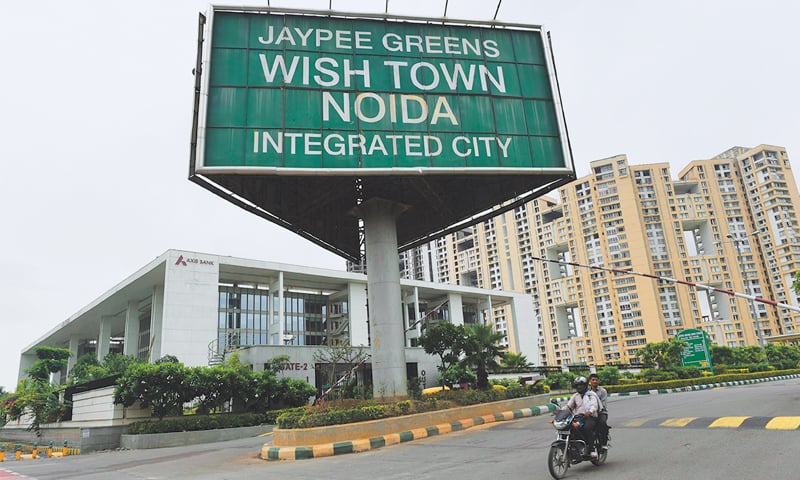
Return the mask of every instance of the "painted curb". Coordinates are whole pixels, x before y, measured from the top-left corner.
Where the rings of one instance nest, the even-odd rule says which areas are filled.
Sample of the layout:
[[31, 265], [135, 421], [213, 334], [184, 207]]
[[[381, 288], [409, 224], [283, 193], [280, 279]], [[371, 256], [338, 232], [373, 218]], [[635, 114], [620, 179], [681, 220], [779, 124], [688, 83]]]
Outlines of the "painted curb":
[[261, 453], [261, 458], [267, 460], [300, 460], [367, 451], [420, 439], [468, 429], [474, 426], [526, 417], [536, 416], [553, 411], [556, 407], [549, 405], [536, 406], [459, 420], [451, 423], [447, 423], [364, 439], [308, 446], [280, 447], [263, 447]]
[[[279, 447], [263, 447], [260, 454], [261, 458], [268, 461], [283, 460], [301, 460], [367, 451], [429, 437], [467, 429], [474, 426], [526, 417], [536, 416], [555, 410], [555, 405], [547, 404], [465, 419], [448, 423], [365, 439], [307, 446]], [[609, 397], [643, 396], [703, 390], [714, 388], [744, 385], [772, 381], [800, 378], [800, 374], [794, 374], [739, 381], [714, 383], [669, 389], [659, 389], [609, 394]], [[571, 397], [560, 397], [557, 401], [566, 401]]]

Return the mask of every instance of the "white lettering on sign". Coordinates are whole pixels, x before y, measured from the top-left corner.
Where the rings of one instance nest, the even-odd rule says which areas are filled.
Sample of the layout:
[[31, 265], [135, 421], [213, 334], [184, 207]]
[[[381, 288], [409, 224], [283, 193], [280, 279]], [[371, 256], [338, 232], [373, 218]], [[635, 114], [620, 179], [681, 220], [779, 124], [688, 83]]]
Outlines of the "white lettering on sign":
[[[407, 156], [436, 157], [443, 154], [445, 144], [437, 135], [391, 134], [334, 134], [254, 131], [252, 153], [279, 154], [295, 154], [340, 156], [369, 155], [395, 156], [402, 153]], [[449, 143], [450, 152], [462, 158], [469, 157], [508, 158], [512, 137], [480, 136], [456, 136]]]
[[263, 53], [258, 55], [266, 83], [278, 83], [291, 84], [294, 80], [299, 65], [301, 70], [300, 81], [303, 85], [309, 85], [312, 78], [315, 84], [326, 87], [338, 86], [340, 80], [344, 79], [344, 87], [350, 87], [352, 78], [358, 76], [362, 77], [365, 87], [370, 88], [370, 80], [369, 61], [363, 60], [360, 69], [352, 68], [350, 59], [342, 59], [341, 71], [336, 71], [340, 68], [339, 61], [329, 57], [321, 57], [314, 60], [313, 70], [315, 75], [311, 77], [312, 69], [309, 56], [294, 56], [288, 65], [283, 55], [277, 53], [271, 60]]
[[388, 51], [410, 53], [428, 53], [437, 54], [446, 53], [452, 55], [467, 55], [486, 56], [490, 58], [497, 58], [500, 53], [496, 40], [481, 40], [477, 38], [471, 39], [455, 37], [451, 37], [408, 35], [403, 36], [393, 33], [387, 33], [382, 38], [382, 44]]
[[[459, 124], [446, 98], [442, 96], [436, 97], [435, 103], [432, 109], [424, 98], [417, 95], [396, 94], [380, 95], [375, 93], [367, 92], [356, 95], [354, 103], [355, 116], [360, 120], [369, 123], [373, 123], [383, 120], [387, 113], [386, 103], [390, 104], [388, 110], [390, 123], [416, 124], [424, 122], [430, 110], [432, 110], [430, 121], [434, 126], [441, 119], [448, 119], [453, 126]], [[346, 92], [340, 93], [339, 102], [334, 93], [325, 91], [322, 96], [323, 104], [323, 121], [328, 123], [331, 119], [331, 108], [338, 115], [339, 119], [345, 122], [351, 122], [350, 93]], [[376, 112], [373, 116], [365, 115], [362, 106], [366, 98], [373, 105]], [[411, 116], [410, 109], [412, 103], [419, 107], [420, 113], [415, 117]], [[397, 114], [398, 104], [400, 108], [400, 118]]]
[[[408, 78], [414, 87], [426, 91], [440, 87], [441, 82], [439, 72], [441, 71], [447, 86], [451, 91], [457, 91], [460, 83], [468, 92], [473, 90], [476, 73], [476, 64], [469, 65], [468, 70], [464, 72], [464, 67], [461, 63], [450, 66], [439, 62], [438, 67], [428, 62], [417, 62], [411, 65], [407, 70], [407, 75], [403, 76], [409, 63], [405, 61], [386, 60], [382, 63], [392, 70], [393, 87], [397, 89], [402, 88], [402, 78]], [[494, 75], [486, 65], [477, 65], [477, 74], [480, 81], [481, 91], [489, 92], [489, 81], [500, 93], [507, 93], [502, 66], [495, 66]], [[420, 69], [425, 69], [421, 73]]]
[[[500, 56], [500, 50], [496, 41], [491, 39], [467, 38], [448, 36], [427, 35], [423, 36], [414, 34], [402, 35], [395, 33], [385, 33], [379, 41], [387, 51], [393, 52], [419, 54], [444, 54], [496, 58]], [[372, 31], [333, 30], [322, 28], [308, 28], [267, 26], [265, 34], [257, 37], [258, 43], [262, 45], [316, 47], [334, 47], [341, 50], [373, 50]]]
[[258, 37], [259, 43], [266, 45], [274, 45], [289, 44], [293, 46], [302, 46], [306, 47], [310, 45], [309, 41], [313, 36], [313, 43], [315, 47], [320, 47], [327, 42], [333, 41], [337, 49], [356, 49], [371, 50], [371, 32], [365, 31], [357, 31], [339, 30], [333, 31], [326, 29], [311, 29], [304, 30], [297, 28], [284, 27], [276, 34], [274, 25], [267, 27], [267, 35]]
[[[443, 35], [406, 34], [390, 32], [378, 34], [368, 31], [272, 25], [257, 31], [249, 43], [263, 46], [253, 57], [258, 59], [252, 67], [261, 86], [287, 88], [296, 86], [295, 90], [309, 92], [309, 103], [315, 102], [322, 119], [309, 119], [313, 128], [303, 131], [301, 121], [290, 130], [252, 130], [252, 154], [282, 156], [282, 162], [290, 155], [351, 158], [331, 161], [330, 167], [351, 165], [353, 157], [377, 156], [390, 160], [401, 155], [415, 167], [428, 167], [433, 157], [452, 158], [457, 164], [468, 165], [467, 158], [505, 159], [519, 151], [528, 151], [528, 145], [514, 147], [511, 142], [528, 142], [525, 136], [499, 136], [490, 111], [474, 113], [486, 119], [486, 129], [480, 121], [472, 122], [473, 127], [462, 127], [464, 110], [473, 104], [453, 100], [464, 94], [518, 95], [520, 87], [516, 70], [505, 72], [504, 68], [514, 68], [514, 60], [501, 59], [501, 47], [496, 40], [480, 38], [479, 34], [465, 30], [465, 38], [448, 31]], [[375, 49], [404, 55], [392, 58], [376, 56]], [[381, 126], [375, 132], [363, 131], [361, 125]], [[358, 51], [370, 52], [359, 56]]]

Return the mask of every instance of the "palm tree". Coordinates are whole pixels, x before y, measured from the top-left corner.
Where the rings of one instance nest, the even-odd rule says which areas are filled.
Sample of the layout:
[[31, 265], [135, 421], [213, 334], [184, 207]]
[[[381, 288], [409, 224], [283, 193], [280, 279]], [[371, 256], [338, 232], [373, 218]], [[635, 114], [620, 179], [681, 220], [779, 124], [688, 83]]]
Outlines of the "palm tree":
[[501, 367], [506, 370], [520, 372], [525, 370], [532, 366], [531, 364], [525, 355], [520, 353], [516, 353], [506, 352], [502, 357], [500, 364]]
[[477, 388], [483, 390], [489, 389], [488, 376], [489, 369], [496, 368], [498, 365], [496, 358], [503, 356], [503, 348], [497, 344], [505, 338], [505, 334], [494, 332], [490, 325], [473, 324], [465, 328], [466, 335], [463, 347], [464, 354], [463, 363], [475, 367], [477, 378]]

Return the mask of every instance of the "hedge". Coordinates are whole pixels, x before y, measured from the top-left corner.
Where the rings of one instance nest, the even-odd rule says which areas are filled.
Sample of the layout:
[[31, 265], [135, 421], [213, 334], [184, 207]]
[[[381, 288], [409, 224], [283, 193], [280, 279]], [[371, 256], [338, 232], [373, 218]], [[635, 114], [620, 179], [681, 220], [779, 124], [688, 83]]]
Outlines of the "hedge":
[[296, 409], [285, 409], [283, 410], [273, 410], [262, 413], [228, 414], [200, 415], [187, 415], [183, 417], [172, 419], [139, 421], [131, 423], [128, 428], [128, 434], [143, 434], [180, 432], [254, 426], [265, 424], [274, 425], [278, 416], [284, 413]]
[[628, 384], [612, 385], [603, 385], [608, 393], [623, 393], [652, 390], [667, 389], [672, 389], [690, 386], [696, 386], [709, 384], [750, 380], [786, 375], [800, 374], [800, 369], [792, 369], [790, 370], [778, 370], [763, 372], [758, 372], [739, 374], [725, 374], [708, 377], [699, 377], [687, 379], [680, 379], [657, 382]]

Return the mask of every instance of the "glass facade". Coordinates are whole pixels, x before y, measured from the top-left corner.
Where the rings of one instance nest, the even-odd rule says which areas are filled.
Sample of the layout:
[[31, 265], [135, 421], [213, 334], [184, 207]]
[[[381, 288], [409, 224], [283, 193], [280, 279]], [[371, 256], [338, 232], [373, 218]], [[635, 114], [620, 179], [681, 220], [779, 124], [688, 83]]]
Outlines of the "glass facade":
[[[270, 299], [269, 290], [250, 287], [221, 285], [219, 289], [218, 332], [218, 343], [220, 350], [246, 345], [282, 344], [287, 345], [323, 345], [334, 339], [338, 341], [349, 341], [349, 322], [347, 301], [329, 302], [328, 296], [319, 294], [287, 291], [283, 293], [283, 338], [279, 338], [280, 299], [276, 294]], [[270, 332], [270, 307], [273, 321]]]
[[220, 286], [219, 292], [218, 329], [218, 343], [220, 350], [245, 345], [260, 345], [268, 344], [269, 291], [251, 288]]

